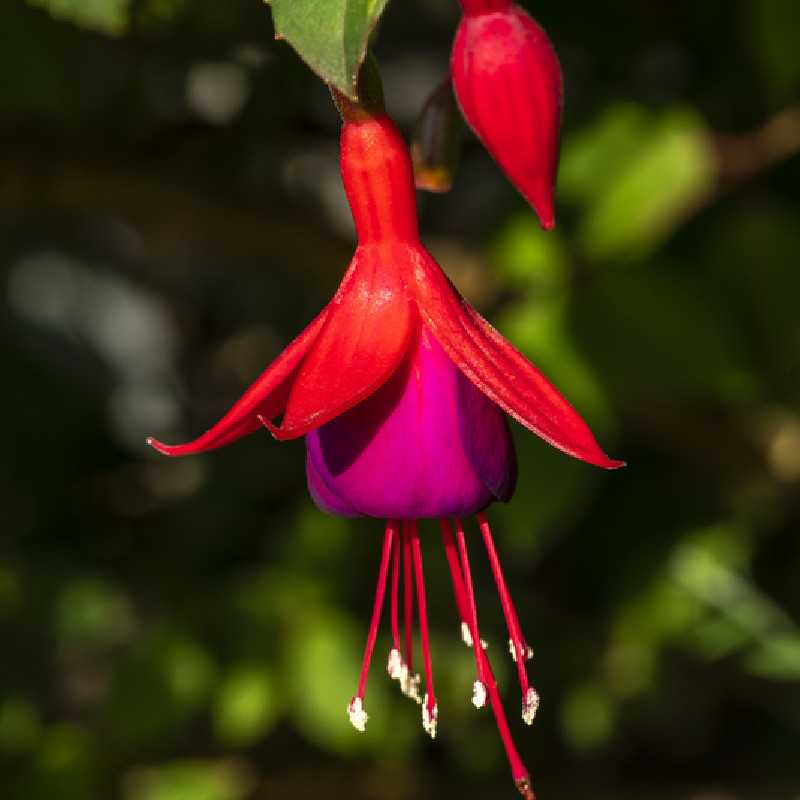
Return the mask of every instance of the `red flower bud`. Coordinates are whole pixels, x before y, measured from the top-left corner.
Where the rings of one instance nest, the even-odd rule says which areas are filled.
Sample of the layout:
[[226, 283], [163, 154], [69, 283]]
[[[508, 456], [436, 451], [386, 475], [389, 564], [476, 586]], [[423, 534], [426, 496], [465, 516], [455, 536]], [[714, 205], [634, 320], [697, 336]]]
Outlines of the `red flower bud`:
[[451, 70], [455, 93], [465, 119], [516, 187], [536, 211], [542, 227], [548, 230], [554, 228], [553, 192], [557, 169], [560, 124], [563, 99], [562, 76], [557, 56], [545, 32], [524, 10], [507, 0], [461, 0], [464, 13], [455, 38], [451, 58]]

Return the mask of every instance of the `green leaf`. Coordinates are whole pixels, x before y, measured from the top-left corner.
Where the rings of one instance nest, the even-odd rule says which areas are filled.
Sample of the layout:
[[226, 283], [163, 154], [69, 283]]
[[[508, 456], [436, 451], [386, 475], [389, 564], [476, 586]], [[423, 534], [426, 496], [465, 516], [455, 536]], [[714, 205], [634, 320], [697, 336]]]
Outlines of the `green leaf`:
[[490, 260], [500, 276], [508, 286], [532, 294], [557, 294], [563, 292], [568, 283], [567, 259], [565, 245], [558, 232], [546, 232], [539, 227], [530, 225], [530, 215], [527, 211], [511, 218], [498, 233], [491, 247]]
[[629, 260], [647, 255], [657, 248], [712, 191], [716, 178], [716, 166], [704, 121], [694, 112], [675, 109], [656, 117], [635, 106], [619, 106], [611, 109], [595, 124], [566, 142], [561, 174], [565, 198], [584, 207], [577, 240], [584, 253], [593, 260]]
[[369, 37], [386, 5], [387, 0], [267, 0], [271, 4], [276, 37], [285, 39], [320, 78], [353, 99], [357, 99], [356, 87], [358, 72], [366, 54]]
[[566, 138], [562, 151], [559, 168], [558, 189], [559, 196], [568, 203], [585, 206], [612, 184], [626, 166], [634, 152], [646, 141], [651, 121], [648, 112], [643, 106], [633, 103], [618, 103], [604, 111], [592, 124]]
[[79, 26], [111, 35], [120, 35], [126, 32], [128, 22], [129, 0], [27, 0], [32, 5], [40, 7], [48, 11], [55, 17], [70, 21]]

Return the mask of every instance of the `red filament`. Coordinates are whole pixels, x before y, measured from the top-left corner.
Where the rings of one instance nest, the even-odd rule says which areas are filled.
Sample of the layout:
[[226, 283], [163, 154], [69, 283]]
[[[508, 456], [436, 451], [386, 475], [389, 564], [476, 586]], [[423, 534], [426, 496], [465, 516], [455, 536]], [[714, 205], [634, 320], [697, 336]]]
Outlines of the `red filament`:
[[399, 571], [401, 539], [399, 534], [394, 537], [392, 548], [391, 604], [391, 616], [392, 646], [399, 654], [401, 650], [399, 630], [399, 614], [398, 610], [399, 598]]
[[487, 681], [483, 664], [485, 660], [481, 658], [482, 646], [479, 630], [474, 592], [464, 533], [460, 519], [456, 519], [457, 539], [463, 579], [466, 595], [467, 612], [469, 613], [469, 624], [476, 664], [477, 680], [485, 685]]
[[[489, 659], [481, 647], [479, 653], [487, 678], [486, 687], [498, 729], [509, 763], [514, 781], [521, 794], [528, 800], [532, 800], [533, 793], [530, 787], [530, 778], [529, 773], [518, 752], [512, 738]], [[464, 598], [466, 593], [462, 572], [457, 560], [452, 558], [448, 557], [452, 583], [457, 605], [459, 597]], [[446, 552], [455, 550], [452, 534], [448, 526], [442, 525], [442, 530]], [[477, 640], [477, 631], [471, 630], [472, 639]]]
[[417, 602], [419, 613], [420, 635], [425, 669], [426, 687], [426, 699], [428, 711], [434, 715], [436, 707], [429, 642], [429, 636], [423, 566], [418, 530], [416, 521], [410, 521], [411, 529], [410, 533], [417, 595]]
[[414, 599], [412, 563], [410, 528], [410, 523], [406, 520], [403, 525], [403, 558], [404, 580], [404, 611], [405, 633], [405, 648], [404, 659], [410, 673], [413, 673], [413, 621]]
[[490, 564], [494, 577], [514, 653], [520, 685], [524, 702], [527, 696], [529, 687], [526, 665], [530, 649], [522, 635], [518, 619], [504, 576], [494, 544], [488, 521], [483, 514], [479, 512], [477, 517], [484, 540]]
[[[460, 565], [459, 558], [455, 541], [450, 524], [447, 519], [440, 519], [440, 527], [444, 545], [445, 553], [452, 577], [454, 570], [460, 575]], [[471, 635], [471, 631], [468, 621], [468, 614], [466, 601], [462, 593], [463, 589], [462, 582], [453, 580], [453, 587], [455, 600], [460, 621], [462, 625], [466, 625]]]
[[[434, 688], [423, 564], [418, 528], [415, 520], [389, 520], [386, 525], [371, 621], [357, 691], [348, 708], [351, 721], [358, 730], [363, 731], [368, 718], [363, 707], [368, 672], [375, 645], [390, 572], [392, 650], [388, 668], [392, 677], [399, 677], [395, 670], [399, 664], [402, 668], [401, 686], [404, 692], [418, 701], [417, 687], [419, 679], [411, 670], [413, 635], [414, 594], [418, 611], [419, 628], [425, 672], [426, 690], [422, 711], [423, 727], [433, 737], [436, 732], [438, 711]], [[488, 698], [516, 787], [525, 800], [534, 800], [529, 773], [514, 744], [491, 665], [480, 637], [476, 604], [465, 535], [461, 520], [455, 519], [455, 535], [448, 519], [440, 519], [440, 528], [464, 640], [470, 638], [476, 666], [477, 679], [474, 688], [473, 702], [480, 708]], [[488, 523], [481, 513], [478, 518], [512, 642], [523, 689], [523, 719], [530, 724], [539, 699], [531, 689], [535, 701], [525, 705], [528, 688], [525, 660], [528, 652], [497, 556]], [[401, 561], [402, 562], [405, 627], [405, 659], [400, 653], [400, 631], [399, 606]]]
[[369, 631], [364, 653], [356, 696], [363, 700], [366, 686], [369, 668], [376, 640], [385, 593], [389, 565], [394, 539], [398, 534], [398, 522], [394, 520], [387, 520], [375, 596]]

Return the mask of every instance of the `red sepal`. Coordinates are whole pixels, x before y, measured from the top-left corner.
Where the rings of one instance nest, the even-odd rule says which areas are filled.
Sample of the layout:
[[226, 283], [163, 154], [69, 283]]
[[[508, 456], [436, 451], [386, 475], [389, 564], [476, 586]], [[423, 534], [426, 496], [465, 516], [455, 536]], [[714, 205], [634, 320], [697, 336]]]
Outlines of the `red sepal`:
[[553, 446], [574, 457], [600, 467], [611, 469], [623, 466], [624, 462], [612, 460], [602, 451], [586, 423], [547, 378], [464, 300], [430, 257], [420, 260], [415, 271], [418, 304], [422, 318], [447, 354], [472, 383], [512, 417]]
[[331, 313], [313, 348], [304, 361], [293, 383], [283, 419], [279, 427], [267, 425], [278, 440], [297, 438], [340, 415], [376, 391], [398, 367], [407, 349], [417, 318], [398, 269], [392, 268], [393, 246], [362, 246], [357, 250], [350, 268], [329, 307]]
[[148, 438], [147, 443], [165, 455], [176, 456], [195, 454], [225, 446], [242, 437], [258, 430], [261, 425], [260, 418], [272, 419], [284, 410], [294, 378], [302, 361], [316, 340], [329, 314], [329, 305], [314, 319], [264, 371], [227, 413], [224, 417], [205, 433], [189, 443], [177, 445], [167, 445], [153, 438]]

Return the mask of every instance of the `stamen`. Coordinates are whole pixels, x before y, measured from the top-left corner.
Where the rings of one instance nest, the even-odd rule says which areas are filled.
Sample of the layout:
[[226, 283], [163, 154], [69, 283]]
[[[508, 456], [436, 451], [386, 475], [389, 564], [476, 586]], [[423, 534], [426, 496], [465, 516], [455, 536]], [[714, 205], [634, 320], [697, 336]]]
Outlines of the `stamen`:
[[461, 621], [461, 638], [468, 647], [473, 648], [473, 639], [468, 621], [467, 603], [463, 594], [460, 563], [454, 537], [448, 519], [440, 518], [440, 526], [447, 560], [452, 576], [457, 572], [459, 576], [458, 582], [453, 581], [453, 587], [458, 616]]
[[390, 603], [392, 640], [392, 647], [389, 654], [387, 664], [387, 672], [393, 680], [401, 680], [405, 666], [401, 655], [398, 617], [399, 577], [400, 545], [401, 547], [400, 536], [396, 536], [393, 541], [392, 554], [391, 595]]
[[419, 612], [420, 632], [424, 663], [425, 667], [426, 692], [423, 702], [422, 715], [423, 727], [431, 737], [435, 737], [438, 718], [438, 710], [434, 690], [430, 650], [426, 600], [422, 559], [419, 536], [416, 521], [410, 521], [410, 531], [417, 595], [417, 603]]
[[402, 540], [403, 548], [402, 554], [404, 586], [405, 655], [402, 671], [399, 679], [401, 690], [404, 695], [417, 702], [421, 703], [421, 696], [419, 690], [421, 680], [420, 676], [413, 671], [413, 626], [414, 592], [413, 564], [410, 529], [410, 523], [407, 519], [403, 524]]
[[348, 714], [351, 722], [357, 730], [364, 732], [368, 716], [364, 708], [364, 698], [369, 668], [376, 640], [385, 593], [390, 559], [394, 540], [398, 533], [399, 526], [396, 520], [387, 520], [372, 615], [356, 694], [348, 706]]
[[480, 680], [475, 680], [473, 683], [473, 693], [472, 702], [475, 707], [479, 709], [485, 705], [487, 697], [487, 691], [485, 683]]
[[512, 645], [512, 656], [516, 664], [519, 681], [523, 698], [523, 710], [529, 693], [529, 686], [525, 663], [532, 652], [522, 635], [517, 615], [512, 602], [494, 544], [490, 528], [485, 516], [479, 512], [477, 517], [484, 540], [491, 567], [494, 577]]
[[365, 732], [368, 716], [363, 707], [363, 703], [361, 697], [354, 696], [348, 706], [348, 713], [350, 721], [354, 728], [360, 732]]
[[473, 686], [473, 704], [478, 708], [482, 708], [486, 701], [486, 677], [481, 656], [482, 651], [472, 579], [462, 522], [457, 517], [456, 522], [457, 540], [461, 564], [462, 576], [466, 594], [465, 598], [469, 617], [469, 624], [476, 666], [477, 678]]
[[[473, 640], [470, 631], [468, 623], [462, 621], [461, 626], [461, 632], [462, 640], [467, 647], [472, 648], [473, 646]], [[487, 642], [483, 639], [481, 639], [481, 646], [485, 651], [488, 646]]]
[[522, 707], [522, 720], [528, 725], [532, 725], [540, 704], [540, 699], [538, 694], [534, 688], [530, 686], [523, 700]]
[[429, 700], [429, 696], [426, 692], [422, 705], [422, 722], [423, 728], [433, 740], [436, 736], [438, 723], [438, 706], [434, 700], [432, 706]]
[[[486, 687], [499, 732], [509, 763], [513, 779], [518, 790], [525, 800], [535, 800], [528, 771], [521, 759], [512, 739], [489, 659], [482, 648], [479, 652], [487, 678]], [[465, 592], [461, 570], [455, 552], [455, 543], [449, 526], [443, 520], [441, 526], [447, 559], [450, 570], [456, 604], [459, 608], [459, 614], [463, 616], [461, 608]]]
[[399, 574], [400, 552], [400, 536], [394, 537], [392, 552], [392, 569], [391, 592], [391, 625], [393, 649], [399, 652], [401, 648], [400, 643], [398, 612], [399, 598]]
[[400, 681], [401, 679], [405, 665], [403, 664], [402, 657], [399, 650], [393, 647], [390, 651], [387, 662], [387, 671], [391, 679]]
[[405, 649], [405, 662], [409, 668], [413, 669], [413, 605], [414, 601], [411, 544], [408, 521], [404, 521], [402, 534], [403, 550], [404, 592]]
[[[517, 652], [513, 640], [509, 638], [508, 641], [508, 646], [509, 652], [513, 661], [516, 662], [517, 660]], [[529, 645], [525, 645], [525, 660], [531, 660], [534, 655], [534, 651]]]
[[411, 673], [407, 665], [403, 665], [403, 673], [400, 678], [401, 690], [404, 695], [413, 700], [419, 704], [423, 701], [420, 692], [421, 676], [417, 673]]
[[462, 640], [467, 647], [472, 648], [473, 646], [473, 640], [470, 631], [468, 623], [461, 621], [461, 630]]

